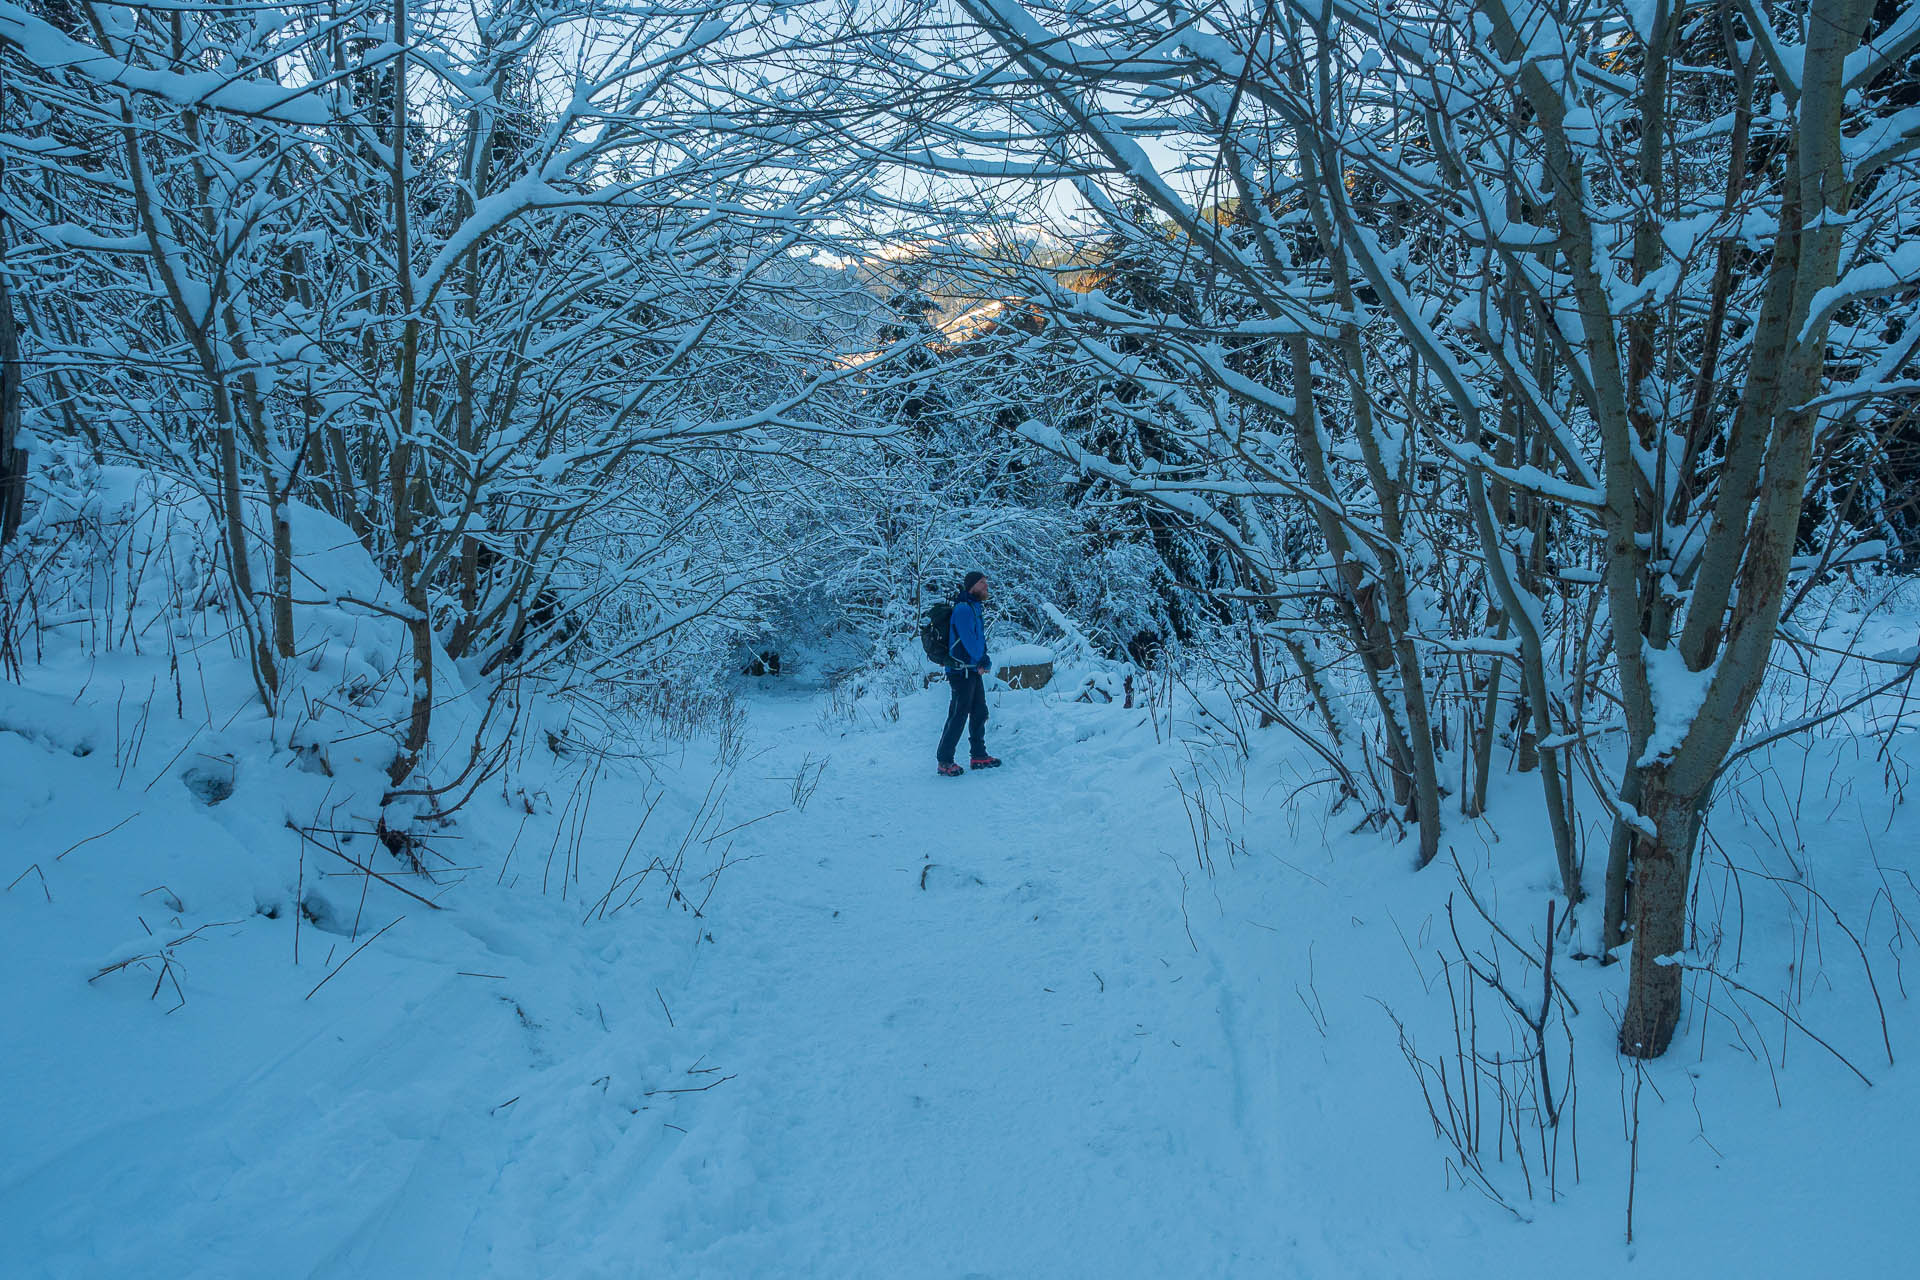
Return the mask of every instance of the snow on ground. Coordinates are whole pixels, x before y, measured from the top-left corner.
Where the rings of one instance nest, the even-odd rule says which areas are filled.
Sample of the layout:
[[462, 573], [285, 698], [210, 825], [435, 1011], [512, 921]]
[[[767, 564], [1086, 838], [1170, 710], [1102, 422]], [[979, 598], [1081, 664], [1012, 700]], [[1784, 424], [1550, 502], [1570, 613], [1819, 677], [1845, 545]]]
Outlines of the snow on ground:
[[[945, 781], [931, 771], [944, 690], [849, 702], [799, 690], [758, 694], [732, 771], [703, 740], [635, 770], [556, 760], [541, 813], [489, 791], [447, 832], [445, 890], [409, 876], [365, 835], [342, 847], [441, 909], [364, 876], [285, 830], [324, 811], [330, 785], [238, 720], [225, 731], [234, 795], [215, 805], [183, 778], [207, 745], [156, 704], [135, 762], [120, 673], [93, 669], [90, 686], [11, 693], [0, 709], [0, 876], [6, 982], [0, 986], [0, 1212], [9, 1276], [1437, 1276], [1555, 1274], [1905, 1275], [1920, 1099], [1904, 1057], [1917, 1021], [1901, 990], [1891, 909], [1916, 917], [1913, 819], [1878, 796], [1872, 748], [1817, 743], [1799, 771], [1758, 771], [1715, 831], [1733, 860], [1768, 857], [1787, 883], [1746, 883], [1745, 980], [1765, 995], [1802, 973], [1801, 1016], [1875, 1080], [1872, 1088], [1756, 1000], [1693, 1011], [1681, 1042], [1642, 1082], [1633, 1246], [1624, 1241], [1634, 1074], [1610, 1049], [1623, 970], [1559, 960], [1572, 999], [1577, 1089], [1555, 1203], [1483, 1134], [1489, 1178], [1512, 1212], [1454, 1178], [1387, 1010], [1430, 1058], [1455, 1050], [1443, 979], [1452, 860], [1415, 875], [1407, 849], [1328, 817], [1305, 758], [1267, 732], [1245, 766], [1189, 718], [1035, 693], [996, 692], [989, 741], [1008, 767]], [[1550, 850], [1523, 825], [1455, 823], [1450, 847], [1508, 926], [1537, 945], [1553, 883]], [[1889, 1067], [1854, 947], [1794, 886], [1818, 885], [1872, 948], [1899, 1066]], [[634, 868], [686, 851], [681, 899]], [[1492, 999], [1481, 997], [1483, 1052], [1507, 1051]], [[1801, 936], [1770, 923], [1797, 901], [1814, 912]], [[1497, 810], [1526, 811], [1530, 779], [1513, 778]], [[1210, 807], [1200, 849], [1180, 790]], [[1798, 791], [1799, 838], [1770, 825]]]

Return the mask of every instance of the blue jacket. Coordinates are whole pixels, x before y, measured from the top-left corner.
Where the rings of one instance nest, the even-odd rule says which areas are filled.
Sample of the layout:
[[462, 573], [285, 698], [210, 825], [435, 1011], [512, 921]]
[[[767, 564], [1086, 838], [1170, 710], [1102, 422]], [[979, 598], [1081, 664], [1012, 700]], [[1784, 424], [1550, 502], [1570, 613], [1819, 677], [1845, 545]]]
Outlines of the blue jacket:
[[984, 634], [983, 617], [980, 603], [969, 594], [963, 593], [955, 598], [950, 622], [949, 648], [956, 667], [974, 668], [991, 665]]

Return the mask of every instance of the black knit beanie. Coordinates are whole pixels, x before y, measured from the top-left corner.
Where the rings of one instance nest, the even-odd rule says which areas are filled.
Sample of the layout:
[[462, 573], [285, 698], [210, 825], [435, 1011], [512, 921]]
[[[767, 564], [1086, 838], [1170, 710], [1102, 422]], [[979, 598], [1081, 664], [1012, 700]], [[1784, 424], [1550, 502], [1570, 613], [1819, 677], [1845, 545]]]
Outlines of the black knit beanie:
[[971, 592], [972, 588], [987, 576], [982, 572], [977, 570], [966, 574], [963, 580], [963, 591]]

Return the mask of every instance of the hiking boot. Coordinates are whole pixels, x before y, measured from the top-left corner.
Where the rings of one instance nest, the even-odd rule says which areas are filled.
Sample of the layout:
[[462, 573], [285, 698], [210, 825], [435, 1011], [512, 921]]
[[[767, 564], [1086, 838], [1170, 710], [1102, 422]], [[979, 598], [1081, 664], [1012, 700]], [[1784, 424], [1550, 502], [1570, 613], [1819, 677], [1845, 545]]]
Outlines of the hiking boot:
[[977, 769], [995, 768], [1001, 766], [1002, 760], [988, 755], [977, 755], [970, 758], [970, 768]]
[[938, 764], [937, 772], [940, 777], [956, 777], [963, 776], [965, 771], [959, 765], [952, 763]]

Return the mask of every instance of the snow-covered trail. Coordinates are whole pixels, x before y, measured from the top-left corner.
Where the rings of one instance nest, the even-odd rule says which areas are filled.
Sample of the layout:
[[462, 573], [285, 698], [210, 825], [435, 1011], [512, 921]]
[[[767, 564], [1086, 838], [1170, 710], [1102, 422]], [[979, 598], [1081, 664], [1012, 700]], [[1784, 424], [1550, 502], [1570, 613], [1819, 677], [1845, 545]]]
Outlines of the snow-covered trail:
[[[747, 829], [699, 943], [667, 951], [629, 922], [586, 971], [624, 1011], [545, 1071], [564, 1088], [612, 1075], [613, 1121], [514, 1118], [530, 1130], [444, 1274], [912, 1277], [1445, 1277], [1530, 1274], [1548, 1266], [1569, 1277], [1618, 1277], [1634, 1255], [1621, 1236], [1625, 1144], [1609, 1141], [1620, 1073], [1602, 1032], [1585, 1040], [1584, 1185], [1561, 1209], [1525, 1199], [1512, 1167], [1500, 1171], [1529, 1225], [1448, 1180], [1444, 1156], [1382, 1004], [1417, 1022], [1428, 1044], [1451, 1042], [1424, 956], [1440, 943], [1447, 879], [1409, 873], [1405, 846], [1328, 835], [1323, 812], [1289, 805], [1305, 777], [1285, 742], [1266, 742], [1239, 822], [1250, 851], [1202, 875], [1172, 776], [1187, 753], [1137, 711], [998, 693], [988, 740], [1007, 767], [950, 781], [933, 776], [932, 745], [944, 699], [937, 689], [905, 700], [900, 718], [837, 733], [808, 697], [756, 699], [753, 757], [738, 771], [736, 801], [743, 817], [780, 807], [802, 759], [830, 757], [807, 808]], [[1724, 1169], [1717, 1144], [1748, 1139], [1719, 1116], [1744, 1103], [1675, 1085], [1644, 1137], [1639, 1236], [1706, 1273], [1723, 1261], [1752, 1276], [1805, 1274], [1791, 1206], [1820, 1203], [1827, 1221], [1859, 1221], [1863, 1258], [1896, 1246], [1876, 1223], [1898, 1197], [1907, 1104], [1897, 1099], [1879, 1124], [1851, 1112], [1859, 1095], [1802, 1090], [1794, 1125], [1841, 1126], [1873, 1192], [1810, 1168], [1786, 1177], [1764, 1158]], [[1549, 893], [1550, 863], [1510, 859], [1509, 891]], [[1570, 970], [1585, 1000], [1604, 1009], [1608, 971]], [[1696, 1185], [1716, 1185], [1708, 1231], [1696, 1225]], [[1742, 1058], [1745, 1089], [1766, 1088], [1767, 1070]], [[497, 1226], [537, 1221], [539, 1248]], [[633, 1080], [695, 1092], [632, 1096]]]
[[[1141, 711], [997, 693], [989, 742], [1008, 766], [952, 781], [935, 778], [930, 757], [944, 698], [937, 689], [905, 699], [895, 720], [798, 692], [755, 696], [747, 757], [729, 775], [724, 815], [703, 826], [711, 743], [659, 763], [660, 778], [603, 773], [584, 823], [561, 793], [584, 767], [564, 761], [551, 813], [525, 820], [497, 802], [462, 819], [470, 876], [434, 910], [317, 861], [296, 868], [263, 856], [328, 783], [270, 762], [216, 809], [175, 787], [123, 788], [107, 751], [76, 758], [0, 732], [0, 794], [28, 851], [119, 824], [48, 868], [46, 893], [0, 895], [9, 982], [0, 985], [0, 1275], [31, 1277], [595, 1278], [668, 1277], [1427, 1277], [1622, 1274], [1624, 1076], [1606, 1038], [1610, 970], [1564, 970], [1597, 1019], [1581, 1034], [1581, 1187], [1557, 1207], [1527, 1197], [1517, 1168], [1495, 1171], [1531, 1226], [1454, 1184], [1383, 1005], [1413, 1024], [1423, 1046], [1453, 1043], [1434, 955], [1445, 928], [1446, 869], [1410, 875], [1404, 846], [1327, 831], [1323, 809], [1294, 802], [1311, 770], [1278, 737], [1258, 742], [1236, 818], [1246, 851], [1202, 875], [1173, 778], [1190, 757]], [[1914, 1092], [1849, 1086], [1837, 1064], [1799, 1054], [1780, 1101], [1772, 1068], [1715, 1046], [1701, 1061], [1675, 1064], [1645, 1108], [1637, 1237], [1701, 1274], [1807, 1275], [1798, 1206], [1850, 1227], [1860, 1258], [1902, 1258]], [[684, 833], [724, 830], [731, 855], [703, 918], [671, 900], [657, 876], [630, 908], [587, 919], [629, 846], [668, 857]], [[174, 950], [184, 1004], [154, 999], [155, 966], [85, 979], [191, 929]], [[1521, 829], [1496, 887], [1523, 902], [1551, 895], [1551, 862], [1528, 857]], [[811, 802], [794, 811], [792, 776], [826, 756]], [[295, 964], [295, 875], [310, 907]], [[1498, 829], [1461, 828], [1467, 858]], [[1784, 1173], [1774, 1143], [1804, 1154]]]
[[741, 1074], [696, 1103], [702, 1125], [728, 1128], [743, 1166], [728, 1173], [751, 1196], [753, 1221], [708, 1220], [711, 1239], [685, 1241], [687, 1259], [726, 1274], [1019, 1275], [1180, 1274], [1193, 1268], [1196, 1243], [1212, 1240], [1209, 1266], [1276, 1275], [1285, 1215], [1256, 1209], [1271, 1197], [1262, 1152], [1278, 1139], [1268, 1114], [1248, 1114], [1260, 1083], [1244, 1078], [1231, 999], [1183, 927], [1179, 868], [1156, 843], [1166, 797], [1143, 794], [1138, 770], [1073, 737], [1098, 722], [1011, 695], [998, 700], [991, 741], [1008, 766], [955, 781], [933, 777], [929, 725], [909, 722], [823, 744], [810, 718], [762, 714], [773, 751], [831, 750], [830, 764], [805, 814], [782, 820], [779, 850], [731, 874], [727, 943], [702, 949], [678, 1016], [719, 1027], [713, 1063]]
[[[529, 1058], [495, 1063], [396, 1181], [396, 1210], [358, 1223], [316, 1275], [406, 1275], [943, 1276], [1323, 1275], [1331, 1271], [1310, 1196], [1286, 1197], [1269, 1153], [1281, 1141], [1278, 1003], [1245, 1014], [1203, 928], [1189, 935], [1182, 898], [1218, 921], [1220, 907], [1194, 858], [1162, 754], [1139, 751], [1142, 714], [998, 694], [990, 741], [1008, 766], [953, 781], [933, 776], [931, 743], [942, 705], [938, 691], [910, 699], [900, 722], [822, 728], [819, 700], [796, 695], [755, 700], [752, 755], [733, 776], [729, 810], [745, 818], [791, 802], [789, 779], [808, 757], [828, 763], [808, 806], [742, 829], [709, 916], [626, 914], [583, 935], [575, 919], [462, 924], [488, 944], [522, 1023]], [[579, 883], [590, 900], [611, 874], [639, 805], [638, 792], [602, 787]], [[555, 941], [574, 948], [582, 953], [515, 963]]]
[[[0, 740], [45, 787], [27, 795], [27, 838], [105, 825], [117, 805], [137, 813], [86, 858], [57, 866], [49, 900], [5, 899], [16, 977], [0, 1004], [15, 1041], [0, 1061], [8, 1142], [0, 1154], [0, 1209], [21, 1275], [44, 1276], [1171, 1275], [1287, 1272], [1289, 1222], [1268, 1155], [1280, 1141], [1275, 1000], [1244, 1013], [1211, 948], [1222, 913], [1190, 847], [1163, 753], [1141, 751], [1143, 714], [999, 693], [990, 740], [1008, 767], [953, 781], [934, 777], [930, 755], [943, 700], [938, 690], [908, 698], [899, 721], [827, 724], [817, 696], [756, 697], [749, 755], [729, 783], [727, 822], [774, 814], [742, 828], [704, 920], [649, 891], [632, 909], [583, 926], [585, 908], [612, 878], [647, 800], [640, 779], [607, 774], [596, 787], [574, 880], [553, 871], [547, 833], [524, 838], [481, 808], [464, 823], [479, 871], [436, 912], [318, 862], [302, 872], [311, 911], [295, 969], [292, 891], [252, 853], [280, 839], [295, 804], [257, 786], [211, 811], [164, 788], [122, 798], [109, 760], [49, 757], [15, 735]], [[179, 950], [186, 1002], [170, 1014], [140, 972], [84, 983], [106, 961], [206, 920], [219, 925]], [[674, 767], [641, 856], [676, 841], [714, 768], [695, 751]], [[809, 756], [829, 761], [805, 811], [792, 812], [791, 776]], [[171, 918], [140, 890], [163, 883], [186, 905]], [[1216, 921], [1188, 938], [1182, 892]]]

